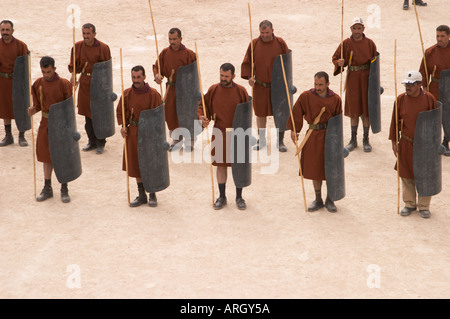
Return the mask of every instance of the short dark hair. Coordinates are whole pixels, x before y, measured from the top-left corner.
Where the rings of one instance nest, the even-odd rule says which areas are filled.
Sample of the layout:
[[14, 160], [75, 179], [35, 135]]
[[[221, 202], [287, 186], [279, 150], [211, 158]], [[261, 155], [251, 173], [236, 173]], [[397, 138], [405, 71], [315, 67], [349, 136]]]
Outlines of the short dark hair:
[[145, 70], [143, 66], [141, 65], [136, 65], [138, 66], [134, 66], [131, 70], [133, 72], [135, 72], [142, 71], [142, 75], [145, 76]]
[[90, 29], [88, 28], [92, 29], [93, 34], [94, 33], [96, 32], [96, 27], [91, 23], [87, 23], [83, 25], [82, 28], [83, 29]]
[[0, 23], [0, 25], [6, 23], [10, 24], [12, 29], [14, 26], [13, 27], [13, 22], [9, 20], [2, 20]]
[[182, 34], [181, 30], [178, 28], [172, 28], [169, 30], [169, 34], [172, 34], [177, 33], [178, 37], [181, 38]]
[[329, 76], [326, 72], [322, 71], [317, 72], [314, 76], [316, 78], [325, 78], [326, 83], [328, 84], [329, 82]]
[[260, 29], [264, 29], [268, 27], [270, 27], [270, 29], [273, 29], [273, 24], [268, 20], [264, 20], [260, 22], [259, 27]]
[[230, 63], [225, 63], [220, 66], [220, 70], [227, 72], [225, 71], [231, 71], [231, 74], [234, 75], [235, 71], [235, 66]]
[[441, 25], [437, 27], [436, 30], [436, 31], [445, 32], [446, 32], [447, 36], [448, 35], [450, 34], [450, 30], [449, 26], [445, 25]]
[[43, 68], [48, 68], [50, 65], [53, 69], [55, 66], [55, 61], [52, 57], [48, 56], [45, 56], [41, 58], [40, 62], [40, 66]]

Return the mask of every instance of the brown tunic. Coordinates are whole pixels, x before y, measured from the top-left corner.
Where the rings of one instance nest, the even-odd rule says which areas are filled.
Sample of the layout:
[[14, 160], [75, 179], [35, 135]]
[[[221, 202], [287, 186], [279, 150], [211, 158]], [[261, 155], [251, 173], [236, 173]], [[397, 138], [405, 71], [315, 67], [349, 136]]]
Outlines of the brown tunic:
[[[436, 100], [432, 94], [431, 94], [422, 90], [418, 97], [410, 97], [404, 93], [399, 95], [397, 99], [398, 113], [398, 128], [402, 134], [409, 138], [414, 138], [416, 122], [420, 112], [435, 109], [437, 106]], [[413, 142], [409, 141], [405, 138], [400, 138], [399, 134], [398, 156], [400, 169], [399, 172], [400, 177], [408, 179], [414, 179], [413, 164]], [[396, 141], [395, 109], [395, 102], [394, 104], [390, 128], [389, 140]], [[397, 165], [393, 168], [397, 170]]]
[[[439, 99], [438, 95], [439, 89], [439, 84], [436, 82], [431, 80], [431, 76], [437, 80], [439, 80], [441, 71], [450, 69], [450, 42], [447, 47], [443, 48], [440, 47], [436, 44], [426, 50], [425, 53], [426, 62], [427, 66], [428, 78], [426, 76], [425, 68], [423, 58], [421, 62], [420, 68], [419, 70], [423, 77], [422, 86], [426, 88], [429, 82], [430, 83], [429, 90], [438, 101]], [[433, 76], [433, 70], [436, 65], [436, 70]]]
[[[67, 80], [59, 77], [56, 72], [54, 77], [51, 81], [47, 81], [42, 77], [35, 81], [32, 86], [32, 90], [33, 104], [37, 111], [41, 111], [48, 114], [50, 110], [51, 105], [64, 101], [72, 96], [72, 84]], [[37, 160], [44, 163], [51, 163], [50, 150], [49, 152], [48, 129], [48, 118], [43, 115], [40, 124], [38, 131], [36, 145], [36, 152]], [[42, 105], [41, 102], [41, 96], [39, 88], [42, 85]]]
[[[368, 81], [370, 69], [355, 71], [349, 71], [346, 91], [344, 112], [345, 116], [352, 118], [356, 118], [362, 115], [365, 117], [369, 117], [368, 106]], [[343, 58], [345, 61], [343, 69], [348, 66], [351, 51], [353, 51], [351, 66], [361, 66], [365, 64], [370, 64], [372, 59], [376, 56], [377, 50], [375, 43], [364, 35], [362, 41], [355, 41], [352, 37], [348, 38], [343, 41]], [[336, 64], [341, 57], [341, 45], [339, 45], [332, 58], [332, 61], [335, 66], [334, 75], [340, 74], [340, 67]], [[343, 74], [343, 83], [345, 83], [346, 74]]]
[[[249, 96], [245, 88], [242, 86], [233, 82], [233, 87], [224, 87], [219, 84], [215, 84], [210, 87], [204, 97], [207, 118], [214, 121], [214, 126], [211, 144], [212, 165], [217, 166], [231, 166], [230, 157], [226, 152], [231, 150], [230, 145], [230, 139], [226, 137], [231, 133], [226, 133], [226, 129], [232, 127], [235, 111], [238, 104], [250, 101], [249, 100]], [[198, 116], [204, 115], [203, 108], [203, 104], [200, 100], [200, 104], [197, 112]]]
[[[254, 71], [254, 75], [257, 80], [266, 83], [271, 83], [272, 77], [272, 70], [275, 59], [279, 55], [288, 53], [289, 51], [287, 44], [282, 38], [274, 36], [273, 40], [269, 42], [262, 41], [261, 37], [253, 39]], [[273, 115], [271, 101], [271, 88], [256, 84], [253, 86], [253, 106], [256, 117], [264, 117]], [[251, 45], [250, 43], [241, 66], [241, 77], [248, 80], [251, 76]]]
[[[308, 124], [313, 124], [314, 120], [319, 114], [323, 106], [327, 108], [320, 118], [320, 123], [327, 123], [330, 118], [342, 113], [342, 102], [339, 96], [329, 89], [325, 97], [321, 97], [315, 92], [315, 88], [302, 93], [297, 100], [292, 111], [297, 133], [300, 132], [303, 126], [303, 116]], [[325, 168], [324, 164], [325, 148], [325, 141], [326, 129], [320, 129], [318, 130], [313, 130], [301, 153], [301, 164], [303, 175], [306, 179], [317, 180], [325, 180]], [[293, 131], [292, 120], [290, 116], [287, 123], [287, 128]]]
[[[158, 107], [162, 104], [161, 96], [156, 90], [152, 88], [146, 83], [142, 89], [136, 89], [134, 86], [124, 91], [124, 100], [125, 118], [128, 125], [127, 140], [126, 138], [127, 146], [127, 150], [128, 170], [129, 176], [140, 178], [141, 176], [138, 159], [138, 127], [130, 122], [130, 119], [138, 124], [141, 111]], [[117, 106], [116, 112], [118, 124], [122, 125], [123, 122], [122, 117], [122, 97], [121, 97]], [[125, 153], [123, 156], [123, 162], [122, 169], [126, 171], [125, 158]]]
[[[190, 64], [196, 61], [196, 56], [194, 52], [183, 45], [182, 44], [177, 52], [169, 47], [167, 47], [161, 52], [159, 56], [161, 71], [161, 75], [165, 77], [169, 80], [171, 76], [172, 70], [174, 70], [171, 83], [176, 83], [177, 71], [179, 67]], [[174, 130], [179, 127], [178, 119], [176, 109], [176, 101], [175, 86], [167, 83], [166, 86], [167, 93], [165, 103], [165, 118], [169, 130]], [[157, 60], [153, 66], [153, 75], [158, 74], [158, 64]]]
[[[95, 39], [93, 46], [87, 46], [84, 41], [75, 42], [76, 64], [76, 73], [82, 73], [84, 67], [87, 61], [86, 68], [79, 78], [78, 99], [78, 114], [92, 118], [90, 106], [90, 92], [91, 76], [84, 74], [91, 74], [95, 63], [107, 61], [111, 59], [111, 55], [109, 46], [100, 41]], [[72, 46], [70, 57], [70, 63], [68, 67], [69, 72], [73, 73], [73, 48]]]
[[[12, 41], [8, 44], [3, 41], [3, 39], [0, 40], [0, 72], [3, 73], [12, 74], [14, 70], [14, 66], [16, 58], [22, 56], [27, 55], [29, 51], [25, 43], [13, 37], [12, 36]], [[8, 77], [4, 77], [0, 75], [0, 118], [5, 119], [14, 119], [12, 96], [13, 82], [12, 78]]]

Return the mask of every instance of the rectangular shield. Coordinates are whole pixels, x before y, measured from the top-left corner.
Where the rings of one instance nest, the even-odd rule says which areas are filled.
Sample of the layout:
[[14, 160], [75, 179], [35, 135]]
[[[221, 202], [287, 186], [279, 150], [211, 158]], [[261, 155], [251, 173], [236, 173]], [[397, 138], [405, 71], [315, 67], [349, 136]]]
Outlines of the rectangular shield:
[[82, 172], [80, 152], [78, 141], [81, 135], [76, 130], [76, 122], [74, 105], [72, 96], [64, 101], [51, 105], [48, 117], [48, 133], [50, 154], [56, 177], [60, 183], [68, 183], [78, 178]]
[[325, 172], [327, 189], [328, 195], [332, 201], [336, 201], [345, 197], [345, 177], [344, 156], [343, 133], [343, 115], [341, 113], [329, 119], [327, 124], [325, 142]]
[[442, 104], [438, 101], [438, 108], [428, 111], [420, 112], [416, 123], [413, 146], [413, 166], [415, 185], [419, 196], [424, 197], [432, 196], [441, 192], [442, 188], [442, 170], [441, 157], [439, 153], [439, 147], [441, 143]]
[[139, 167], [144, 187], [146, 191], [152, 193], [164, 190], [170, 185], [168, 151], [169, 145], [166, 140], [164, 103], [156, 108], [143, 111], [140, 114], [138, 129], [138, 157]]
[[28, 109], [30, 106], [30, 95], [29, 70], [28, 61], [29, 55], [25, 55], [16, 58], [14, 66], [13, 81], [13, 90], [12, 94], [13, 106], [13, 111], [16, 124], [17, 127], [20, 132], [24, 132], [31, 129], [31, 119], [28, 113]]
[[445, 136], [450, 138], [450, 70], [445, 70], [440, 72], [439, 87], [439, 100], [442, 104], [442, 124]]
[[92, 72], [90, 88], [90, 97], [92, 121], [95, 135], [98, 139], [103, 139], [114, 135], [115, 131], [115, 115], [114, 102], [117, 97], [113, 92], [112, 61], [111, 59], [107, 61], [95, 63]]

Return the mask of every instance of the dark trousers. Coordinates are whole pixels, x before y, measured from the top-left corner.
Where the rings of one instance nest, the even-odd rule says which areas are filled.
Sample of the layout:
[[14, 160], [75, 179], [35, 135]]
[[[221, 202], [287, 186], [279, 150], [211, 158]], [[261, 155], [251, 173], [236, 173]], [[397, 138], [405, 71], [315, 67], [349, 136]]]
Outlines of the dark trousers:
[[93, 144], [97, 146], [105, 146], [106, 142], [106, 139], [97, 139], [95, 135], [93, 126], [92, 119], [86, 116], [85, 119], [85, 128], [89, 141], [90, 144]]

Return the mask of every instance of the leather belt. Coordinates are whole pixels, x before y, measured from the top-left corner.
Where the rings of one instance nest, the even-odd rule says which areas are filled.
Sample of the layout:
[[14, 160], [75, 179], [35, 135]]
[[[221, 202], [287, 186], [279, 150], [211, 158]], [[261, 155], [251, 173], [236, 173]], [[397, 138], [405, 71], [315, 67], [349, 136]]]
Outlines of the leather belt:
[[0, 77], [7, 78], [13, 78], [13, 73], [4, 73], [0, 72]]
[[319, 130], [326, 129], [327, 125], [327, 123], [321, 123], [317, 124], [309, 124], [309, 129], [315, 130]]
[[255, 83], [266, 88], [270, 88], [271, 87], [271, 83], [269, 83], [263, 82], [255, 78]]
[[414, 139], [407, 136], [402, 132], [401, 134], [401, 138], [406, 140], [412, 143], [414, 142]]
[[368, 63], [366, 64], [364, 64], [360, 66], [350, 66], [347, 68], [351, 71], [358, 71], [370, 69], [370, 64]]
[[130, 119], [129, 122], [130, 124], [135, 126], [138, 127], [138, 122], [134, 121]]
[[81, 75], [88, 76], [90, 77], [91, 75], [91, 73], [88, 73], [82, 72]]
[[43, 111], [40, 113], [42, 113], [42, 117], [45, 118], [49, 119], [48, 118], [48, 113]]
[[437, 79], [433, 77], [431, 77], [431, 81], [432, 81], [439, 84], [439, 79]]

